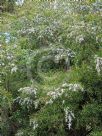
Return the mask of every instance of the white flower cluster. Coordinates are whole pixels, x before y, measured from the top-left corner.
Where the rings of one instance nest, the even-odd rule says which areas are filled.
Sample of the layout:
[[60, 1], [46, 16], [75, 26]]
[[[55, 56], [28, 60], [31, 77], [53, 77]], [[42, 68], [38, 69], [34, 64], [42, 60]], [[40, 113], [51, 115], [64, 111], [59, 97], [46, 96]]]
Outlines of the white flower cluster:
[[18, 68], [17, 67], [13, 62], [11, 65], [11, 74], [17, 71]]
[[2, 71], [6, 71], [7, 72], [8, 71], [12, 74], [18, 70], [16, 63], [17, 59], [16, 61], [16, 58], [11, 50], [13, 49], [11, 48], [5, 50], [3, 49], [1, 49], [0, 52], [0, 66], [2, 70]]
[[24, 2], [24, 0], [16, 0], [16, 2], [15, 2], [17, 6], [22, 6]]
[[18, 97], [17, 96], [16, 101], [18, 101], [21, 106], [25, 106], [25, 104], [28, 109], [29, 109], [29, 106], [30, 108], [33, 103], [33, 100], [28, 97], [24, 98]]
[[89, 38], [89, 35], [93, 37], [93, 40], [95, 40], [95, 42], [101, 42], [102, 40], [102, 38], [98, 35], [102, 33], [102, 31], [100, 25], [94, 25], [91, 23], [86, 23], [83, 21], [78, 22], [77, 20], [77, 22], [75, 21], [73, 25], [69, 25], [69, 28], [67, 30], [68, 34], [67, 35], [68, 40], [70, 38], [77, 43], [81, 44], [89, 41], [86, 40]]
[[[79, 84], [77, 83], [73, 84], [69, 84], [66, 83], [62, 84], [62, 86], [56, 89], [54, 90], [56, 91], [51, 91], [46, 94], [52, 98], [50, 100], [45, 103], [48, 104], [52, 104], [54, 101], [55, 100], [60, 97], [65, 93], [66, 93], [66, 89], [68, 89], [70, 91], [84, 91], [83, 87]], [[68, 93], [68, 92], [67, 91], [67, 93]], [[66, 94], [66, 96], [67, 96], [67, 95]]]
[[72, 122], [75, 117], [73, 112], [69, 110], [69, 107], [67, 107], [64, 109], [65, 113], [65, 121], [67, 124], [69, 131], [71, 129], [72, 123]]
[[55, 91], [51, 91], [46, 94], [52, 98], [47, 102], [45, 103], [48, 104], [52, 104], [54, 100], [55, 100], [61, 96], [63, 95], [64, 91], [63, 89], [57, 88], [59, 89], [55, 89]]
[[77, 83], [73, 84], [65, 84], [61, 85], [64, 87], [68, 87], [70, 91], [76, 91], [81, 90], [79, 91], [84, 91], [83, 87], [79, 84]]
[[57, 63], [61, 60], [64, 59], [66, 61], [66, 65], [68, 63], [71, 63], [69, 62], [71, 57], [72, 59], [75, 55], [75, 53], [70, 49], [66, 49], [68, 50], [61, 48], [59, 48], [55, 50], [54, 53], [54, 59], [55, 63]]
[[11, 61], [14, 57], [12, 53], [8, 53], [7, 51], [7, 56], [6, 57], [8, 61]]
[[25, 88], [21, 88], [17, 91], [23, 93], [30, 95], [35, 95], [36, 98], [37, 90], [36, 88], [28, 87], [23, 87]]
[[29, 106], [30, 108], [33, 104], [35, 107], [35, 109], [38, 108], [39, 101], [37, 100], [36, 99], [37, 95], [36, 97], [37, 93], [37, 89], [36, 88], [28, 87], [23, 87], [25, 88], [21, 88], [17, 91], [21, 93], [21, 95], [16, 98], [15, 101], [19, 103], [21, 106], [26, 106], [29, 110]]
[[39, 100], [38, 100], [34, 101], [35, 110], [36, 109], [37, 109], [39, 104]]
[[62, 83], [62, 88], [65, 88], [63, 89], [68, 88], [69, 91], [84, 91], [83, 87], [78, 83], [73, 83], [67, 84], [69, 83], [64, 83], [63, 85]]
[[84, 43], [84, 39], [85, 40], [83, 35], [80, 35], [76, 37], [76, 42], [80, 43], [80, 45], [83, 41]]
[[57, 9], [58, 5], [58, 1], [56, 0], [52, 1], [54, 2], [50, 2], [50, 7], [54, 9], [55, 11]]
[[97, 57], [99, 56], [95, 55], [96, 67], [96, 69], [99, 75], [100, 75], [100, 73], [102, 70], [102, 57]]
[[34, 131], [38, 126], [37, 120], [33, 119], [31, 119], [30, 122], [30, 126], [34, 127], [33, 128]]
[[[24, 27], [20, 30], [17, 32], [23, 36], [27, 35], [28, 34], [33, 34], [33, 36], [36, 36], [34, 37], [38, 39], [36, 40], [43, 40], [43, 38], [46, 39], [43, 37], [47, 37], [46, 38], [51, 40], [51, 39], [55, 41], [56, 39], [56, 38], [58, 39], [55, 35], [55, 32], [61, 29], [60, 22], [55, 20], [52, 20], [53, 19], [49, 17], [45, 17], [45, 16], [41, 14], [37, 14], [33, 20], [31, 21], [33, 21], [33, 25], [31, 26], [26, 27], [26, 28]], [[50, 25], [46, 26], [42, 29], [41, 29], [40, 25], [45, 25], [43, 24], [48, 24]], [[27, 23], [29, 23], [28, 20]], [[51, 24], [50, 22], [51, 21]]]
[[94, 2], [92, 6], [93, 6], [93, 11], [96, 12], [102, 12], [102, 1], [100, 0], [96, 0], [96, 2]]
[[22, 131], [20, 130], [14, 135], [17, 136], [23, 136], [24, 135]]

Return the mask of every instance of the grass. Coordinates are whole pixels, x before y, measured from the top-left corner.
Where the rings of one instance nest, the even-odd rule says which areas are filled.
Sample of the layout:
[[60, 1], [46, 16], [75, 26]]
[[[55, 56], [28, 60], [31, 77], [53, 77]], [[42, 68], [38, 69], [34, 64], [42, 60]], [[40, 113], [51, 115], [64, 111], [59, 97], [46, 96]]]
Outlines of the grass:
[[50, 91], [51, 90], [55, 90], [53, 89], [57, 88], [65, 82], [68, 81], [69, 73], [71, 72], [67, 71], [63, 71], [65, 70], [61, 71], [50, 71], [46, 73], [41, 74], [42, 79], [43, 79], [42, 83], [39, 84], [39, 87], [46, 92]]

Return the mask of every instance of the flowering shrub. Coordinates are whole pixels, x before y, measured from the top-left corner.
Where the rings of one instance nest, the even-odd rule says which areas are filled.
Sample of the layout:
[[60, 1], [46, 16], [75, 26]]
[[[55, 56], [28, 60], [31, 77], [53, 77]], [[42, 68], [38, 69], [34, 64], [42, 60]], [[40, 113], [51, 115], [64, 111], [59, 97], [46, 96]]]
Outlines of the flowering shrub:
[[37, 89], [35, 89], [28, 87], [23, 87], [25, 88], [21, 88], [17, 91], [21, 93], [21, 96], [18, 97], [14, 100], [20, 103], [19, 104], [22, 106], [26, 106], [29, 110], [29, 106], [30, 107], [34, 105], [36, 110], [37, 106], [38, 108], [38, 101], [36, 100], [35, 102], [35, 100], [37, 96], [36, 97], [37, 91]]
[[2, 25], [2, 32], [0, 32], [1, 43], [0, 44], [0, 135], [5, 136], [68, 136], [97, 136], [101, 135], [102, 123], [102, 28], [102, 24], [101, 20], [102, 16], [102, 2], [97, 0], [75, 1], [64, 0], [44, 1], [26, 1], [16, 2], [17, 6], [19, 4], [21, 5], [16, 7], [15, 14], [6, 13], [3, 15], [6, 19], [7, 16], [11, 17], [5, 25]]

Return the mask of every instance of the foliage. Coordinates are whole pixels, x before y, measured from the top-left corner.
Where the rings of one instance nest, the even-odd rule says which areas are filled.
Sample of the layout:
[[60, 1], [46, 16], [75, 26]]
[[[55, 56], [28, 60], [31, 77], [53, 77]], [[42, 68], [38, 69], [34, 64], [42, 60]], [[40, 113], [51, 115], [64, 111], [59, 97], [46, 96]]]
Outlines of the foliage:
[[[102, 28], [101, 18], [102, 16], [102, 2], [97, 0], [89, 1], [91, 0], [82, 1], [57, 0], [53, 1], [25, 1], [25, 4], [18, 5], [14, 1], [15, 9], [15, 13], [3, 13], [1, 17], [8, 19], [8, 23], [3, 20], [1, 25], [2, 30], [0, 33], [1, 42], [0, 47], [0, 134], [3, 136], [65, 136], [101, 136], [102, 131]], [[3, 1], [3, 5], [9, 2], [11, 1]]]
[[7, 12], [5, 11], [12, 12], [14, 11], [15, 1], [15, 0], [1, 0], [0, 5], [0, 11], [3, 12]]

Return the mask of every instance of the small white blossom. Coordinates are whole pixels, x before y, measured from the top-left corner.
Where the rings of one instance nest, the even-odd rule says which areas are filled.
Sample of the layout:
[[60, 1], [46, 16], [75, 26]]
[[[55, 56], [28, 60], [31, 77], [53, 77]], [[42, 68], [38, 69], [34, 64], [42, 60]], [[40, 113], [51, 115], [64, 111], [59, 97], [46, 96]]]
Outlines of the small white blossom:
[[37, 91], [37, 89], [35, 88], [27, 87], [23, 87], [25, 88], [21, 88], [17, 91], [20, 92], [31, 95], [34, 94], [36, 97]]
[[48, 104], [52, 104], [53, 102], [53, 100], [51, 98], [50, 100], [46, 102], [46, 106]]
[[30, 126], [34, 127], [33, 128], [34, 131], [38, 126], [38, 124], [36, 120], [35, 119], [31, 119], [30, 122]]
[[50, 96], [52, 96], [50, 97], [54, 100], [60, 97], [60, 95], [61, 97], [64, 92], [64, 89], [58, 89], [60, 88], [56, 89], [54, 90], [56, 91], [51, 91], [46, 94]]
[[68, 85], [69, 84], [66, 83], [62, 84], [62, 87], [68, 87]]
[[69, 86], [68, 84], [69, 90], [74, 91], [78, 91], [79, 90], [83, 91], [84, 90], [82, 86], [79, 84], [75, 84], [77, 83], [73, 84], [69, 84]]
[[13, 44], [15, 45], [12, 47], [17, 48], [17, 44]]
[[23, 136], [23, 132], [21, 130], [19, 131], [14, 135], [17, 136]]
[[10, 60], [12, 59], [12, 56], [7, 56], [7, 59]]
[[11, 70], [11, 74], [12, 73], [16, 72], [18, 68], [17, 67], [16, 65], [15, 68], [14, 66]]
[[17, 6], [22, 6], [24, 2], [24, 0], [18, 0], [15, 2]]
[[39, 104], [39, 101], [37, 99], [35, 102], [34, 100], [35, 109], [37, 109]]
[[63, 105], [65, 102], [65, 100], [63, 100], [62, 103]]
[[80, 35], [76, 37], [76, 42], [82, 43], [84, 40], [84, 36], [82, 35]]
[[65, 122], [67, 123], [69, 131], [71, 129], [72, 123], [73, 118], [75, 118], [74, 113], [68, 109], [70, 108], [68, 107], [64, 109], [65, 113]]
[[50, 2], [50, 7], [54, 9], [55, 11], [57, 9], [58, 5], [57, 0], [52, 1], [54, 2]]
[[25, 88], [21, 88], [17, 91], [20, 92], [20, 96], [19, 96], [13, 101], [17, 101], [21, 106], [26, 106], [28, 110], [31, 106], [35, 106], [35, 110], [38, 106], [39, 102], [40, 101], [36, 100], [37, 95], [36, 97], [37, 91], [36, 93], [37, 89], [36, 88], [28, 87], [23, 87]]
[[102, 57], [95, 56], [96, 65], [96, 69], [99, 75], [100, 75], [100, 73], [102, 70]]
[[72, 84], [74, 83], [68, 84], [69, 83], [64, 83], [63, 85], [62, 83], [62, 88], [67, 88], [71, 91], [76, 91], [81, 90], [79, 91], [84, 91], [83, 87], [78, 83]]

